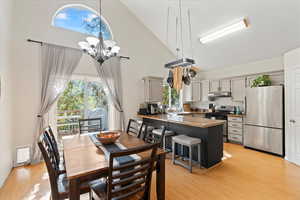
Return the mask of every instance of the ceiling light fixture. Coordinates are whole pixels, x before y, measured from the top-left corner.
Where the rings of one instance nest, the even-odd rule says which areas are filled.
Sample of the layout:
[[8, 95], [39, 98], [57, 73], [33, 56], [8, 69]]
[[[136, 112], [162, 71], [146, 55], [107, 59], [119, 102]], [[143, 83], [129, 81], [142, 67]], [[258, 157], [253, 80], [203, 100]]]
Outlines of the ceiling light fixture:
[[92, 37], [88, 37], [87, 36], [86, 41], [82, 41], [78, 43], [83, 52], [89, 55], [94, 59], [98, 61], [101, 65], [102, 64], [107, 60], [112, 57], [118, 56], [119, 50], [120, 52], [120, 47], [118, 46], [117, 45], [115, 41], [109, 40], [104, 40], [102, 26], [103, 26], [101, 16], [102, 18], [102, 0], [99, 0], [100, 9], [99, 15], [100, 13], [99, 19], [100, 17], [99, 24], [99, 34], [98, 38]]
[[204, 44], [215, 40], [230, 34], [235, 32], [240, 31], [247, 28], [248, 26], [247, 20], [245, 18], [241, 20], [240, 20], [237, 22], [230, 25], [226, 27], [215, 31], [211, 33], [204, 36], [200, 36], [200, 42]]

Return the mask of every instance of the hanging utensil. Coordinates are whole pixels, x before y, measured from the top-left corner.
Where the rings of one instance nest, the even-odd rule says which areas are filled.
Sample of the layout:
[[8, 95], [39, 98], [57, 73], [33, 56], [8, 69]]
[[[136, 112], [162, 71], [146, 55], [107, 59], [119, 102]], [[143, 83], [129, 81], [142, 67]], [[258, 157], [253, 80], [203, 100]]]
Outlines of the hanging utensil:
[[169, 72], [169, 74], [167, 80], [168, 85], [169, 83], [170, 88], [173, 88], [174, 86], [174, 82], [173, 73], [170, 69]]
[[190, 68], [188, 74], [189, 72], [189, 76], [192, 78], [194, 78], [197, 74], [197, 72], [192, 68]]

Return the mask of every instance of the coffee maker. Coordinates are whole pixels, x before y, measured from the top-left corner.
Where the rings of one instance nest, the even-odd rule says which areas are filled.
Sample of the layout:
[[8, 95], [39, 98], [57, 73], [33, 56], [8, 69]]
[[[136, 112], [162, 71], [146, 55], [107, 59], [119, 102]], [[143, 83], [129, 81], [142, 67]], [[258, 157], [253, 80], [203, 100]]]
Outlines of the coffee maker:
[[138, 113], [142, 115], [155, 115], [160, 113], [159, 110], [160, 110], [158, 104], [159, 103], [144, 103], [146, 104], [141, 104], [139, 110], [139, 112]]

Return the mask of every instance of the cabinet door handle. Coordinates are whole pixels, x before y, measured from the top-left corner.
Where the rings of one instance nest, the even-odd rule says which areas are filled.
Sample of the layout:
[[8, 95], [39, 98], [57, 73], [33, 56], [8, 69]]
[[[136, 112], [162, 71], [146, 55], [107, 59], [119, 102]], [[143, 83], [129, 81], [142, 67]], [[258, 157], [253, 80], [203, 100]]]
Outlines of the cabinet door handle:
[[295, 123], [297, 122], [293, 119], [291, 119], [290, 121], [291, 123]]

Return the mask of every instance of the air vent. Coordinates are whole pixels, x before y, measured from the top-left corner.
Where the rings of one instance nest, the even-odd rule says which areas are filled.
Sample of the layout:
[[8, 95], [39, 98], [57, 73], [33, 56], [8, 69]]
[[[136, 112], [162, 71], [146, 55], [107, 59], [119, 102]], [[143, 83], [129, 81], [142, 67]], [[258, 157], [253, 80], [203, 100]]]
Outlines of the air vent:
[[25, 165], [30, 164], [31, 160], [30, 157], [31, 153], [30, 149], [31, 150], [30, 146], [24, 146], [20, 147], [17, 147], [16, 150], [16, 159], [15, 166], [21, 166]]

